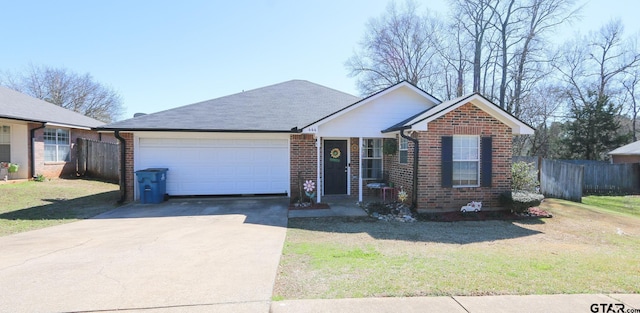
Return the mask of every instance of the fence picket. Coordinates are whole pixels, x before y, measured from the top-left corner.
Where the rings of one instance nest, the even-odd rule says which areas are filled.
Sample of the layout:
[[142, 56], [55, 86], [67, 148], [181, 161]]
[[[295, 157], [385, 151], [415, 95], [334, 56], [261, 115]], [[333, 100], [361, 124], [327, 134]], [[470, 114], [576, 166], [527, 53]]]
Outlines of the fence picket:
[[115, 182], [119, 182], [119, 145], [112, 143], [94, 141], [82, 138], [78, 138], [77, 142], [78, 146], [78, 155], [77, 162], [78, 175], [83, 176], [87, 176]]

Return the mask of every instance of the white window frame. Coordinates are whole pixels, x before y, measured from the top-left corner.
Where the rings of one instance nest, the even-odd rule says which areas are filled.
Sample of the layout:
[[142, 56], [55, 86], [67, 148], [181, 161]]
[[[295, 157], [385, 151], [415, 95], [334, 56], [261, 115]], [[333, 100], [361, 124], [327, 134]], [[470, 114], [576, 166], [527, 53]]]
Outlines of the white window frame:
[[[383, 176], [384, 171], [383, 150], [383, 138], [363, 138], [363, 146], [361, 150], [362, 152], [362, 165], [361, 163], [362, 173], [363, 177], [361, 178], [365, 181], [369, 181], [380, 180], [384, 179], [384, 174]], [[366, 171], [364, 165], [365, 167], [366, 160], [380, 160], [380, 177], [364, 177]], [[374, 151], [372, 156], [368, 156], [367, 150], [379, 149], [378, 154]], [[368, 147], [368, 141], [373, 139], [373, 147], [371, 148]], [[376, 147], [376, 142], [378, 143]]]
[[[43, 135], [43, 139], [45, 148], [44, 161], [46, 163], [57, 163], [70, 162], [71, 158], [71, 133], [70, 129], [56, 128], [45, 128]], [[55, 160], [47, 160], [46, 147], [54, 146], [56, 151], [55, 156]], [[63, 146], [68, 147], [69, 152], [66, 159], [61, 159], [60, 154], [60, 147]], [[66, 132], [68, 143], [60, 143], [59, 132], [61, 131]], [[55, 143], [47, 143], [48, 138], [47, 132], [49, 132], [53, 130], [55, 135], [53, 139], [54, 139]]]
[[[408, 146], [409, 140], [401, 136], [400, 135], [400, 139], [398, 142], [399, 145], [398, 150], [399, 151], [398, 156], [398, 160], [399, 164], [408, 164]], [[403, 162], [402, 158], [402, 154], [404, 151], [406, 160]]]
[[[5, 160], [0, 159], [1, 162], [10, 162], [11, 152], [11, 126], [7, 125], [4, 125], [0, 124], [0, 145], [4, 145], [8, 146], [9, 159]], [[4, 128], [8, 128], [8, 132], [4, 133]]]
[[[480, 136], [474, 135], [455, 135], [453, 138], [453, 159], [452, 182], [454, 188], [469, 187], [480, 187]], [[456, 163], [463, 163], [461, 162], [470, 163], [475, 163], [477, 168], [476, 175], [476, 183], [474, 184], [467, 183], [467, 184], [461, 183], [465, 180], [456, 179]], [[475, 145], [475, 153], [468, 148], [474, 148], [470, 146], [462, 147], [456, 147], [457, 144], [460, 145], [464, 143], [469, 143], [470, 139], [474, 139]]]

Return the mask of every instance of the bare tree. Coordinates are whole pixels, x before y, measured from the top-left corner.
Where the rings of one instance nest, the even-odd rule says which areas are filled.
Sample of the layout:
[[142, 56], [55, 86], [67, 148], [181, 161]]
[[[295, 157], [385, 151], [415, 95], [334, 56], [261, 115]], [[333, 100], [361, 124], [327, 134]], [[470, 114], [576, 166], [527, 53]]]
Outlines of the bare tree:
[[[576, 17], [581, 8], [570, 10], [574, 5], [575, 0], [530, 0], [529, 4], [523, 8], [525, 18], [520, 20], [523, 24], [523, 31], [517, 50], [514, 54], [515, 64], [513, 71], [513, 96], [506, 106], [506, 109], [518, 116], [520, 111], [523, 98], [526, 91], [527, 80], [530, 80], [531, 85], [547, 75], [547, 71], [541, 69], [540, 65], [549, 62], [543, 52], [545, 34], [551, 31], [556, 27], [573, 19]], [[528, 66], [528, 64], [533, 64], [533, 66]], [[508, 66], [511, 64], [504, 64]]]
[[566, 43], [561, 49], [559, 56], [551, 64], [559, 75], [560, 81], [565, 81], [567, 85], [565, 93], [572, 106], [590, 103], [588, 92], [595, 91], [597, 98], [607, 97], [612, 101], [616, 102], [622, 94], [623, 88], [622, 81], [625, 73], [640, 65], [640, 52], [628, 41], [623, 38], [623, 26], [619, 20], [614, 20], [601, 27], [599, 31]]
[[625, 79], [622, 83], [626, 92], [627, 100], [623, 102], [630, 104], [629, 111], [631, 115], [631, 123], [633, 143], [638, 140], [637, 133], [637, 119], [640, 109], [638, 102], [638, 96], [640, 80], [640, 69], [634, 68]]
[[518, 15], [518, 11], [523, 10], [523, 7], [513, 6], [516, 4], [516, 0], [509, 0], [501, 2], [491, 3], [490, 8], [494, 13], [495, 18], [491, 23], [498, 32], [500, 37], [498, 43], [500, 53], [495, 55], [501, 59], [495, 63], [500, 65], [500, 81], [498, 101], [499, 105], [503, 108], [506, 108], [505, 101], [506, 93], [508, 82], [507, 77], [510, 61], [509, 48], [518, 42], [510, 39], [517, 33], [521, 17]]
[[482, 55], [485, 48], [485, 37], [490, 29], [495, 11], [490, 8], [500, 0], [478, 0], [474, 1], [462, 0], [451, 0], [455, 14], [455, 18], [461, 21], [460, 25], [467, 33], [473, 45], [473, 92], [481, 92], [481, 70], [484, 61]]
[[389, 4], [385, 13], [378, 18], [371, 19], [368, 24], [366, 33], [360, 45], [360, 51], [355, 53], [345, 64], [352, 77], [357, 77], [359, 90], [364, 94], [369, 94], [396, 83], [405, 80], [426, 89], [430, 89], [425, 82], [436, 71], [434, 58], [438, 55], [432, 34], [440, 32], [440, 21], [428, 14], [424, 17], [417, 14], [416, 4], [408, 0], [402, 8], [398, 8], [394, 1]]
[[446, 99], [450, 99], [462, 96], [465, 91], [465, 78], [468, 74], [471, 56], [470, 41], [465, 39], [465, 34], [458, 19], [453, 19], [451, 24], [443, 29], [444, 39], [440, 41], [438, 45], [439, 59], [441, 60], [444, 71], [442, 76], [444, 87], [444, 93], [440, 95]]
[[606, 24], [597, 31], [569, 42], [561, 50], [560, 57], [551, 64], [559, 75], [559, 81], [564, 83], [562, 96], [557, 99], [564, 102], [570, 115], [570, 120], [565, 123], [566, 137], [562, 143], [571, 148], [565, 156], [593, 159], [603, 159], [607, 149], [611, 149], [627, 140], [629, 133], [620, 127], [620, 114], [625, 95], [625, 75], [640, 66], [640, 52], [627, 40], [623, 36], [623, 28], [620, 21], [613, 21]]
[[14, 74], [10, 73], [4, 75], [3, 84], [8, 87], [40, 99], [107, 123], [117, 120], [123, 111], [122, 100], [118, 93], [112, 89], [97, 82], [88, 73], [81, 75], [64, 68], [54, 68], [46, 66], [38, 66], [30, 65], [24, 73]]

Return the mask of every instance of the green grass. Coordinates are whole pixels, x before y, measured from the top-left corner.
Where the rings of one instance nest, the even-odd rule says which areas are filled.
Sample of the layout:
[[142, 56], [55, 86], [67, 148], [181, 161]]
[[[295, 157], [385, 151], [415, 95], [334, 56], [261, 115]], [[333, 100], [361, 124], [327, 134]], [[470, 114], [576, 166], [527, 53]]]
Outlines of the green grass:
[[333, 298], [391, 296], [491, 295], [506, 294], [611, 293], [640, 293], [640, 264], [636, 261], [640, 251], [640, 218], [624, 216], [569, 202], [549, 199], [541, 207], [555, 215], [550, 219], [520, 221], [420, 222], [409, 224], [340, 219], [291, 219], [273, 295], [278, 299]]
[[92, 217], [116, 207], [116, 202], [119, 198], [118, 185], [102, 182], [76, 179], [68, 180], [61, 179], [42, 182], [31, 181], [11, 184], [0, 184], [0, 236], [42, 228]]
[[582, 198], [582, 202], [585, 204], [597, 207], [603, 210], [614, 212], [637, 217], [640, 217], [640, 196], [588, 196]]

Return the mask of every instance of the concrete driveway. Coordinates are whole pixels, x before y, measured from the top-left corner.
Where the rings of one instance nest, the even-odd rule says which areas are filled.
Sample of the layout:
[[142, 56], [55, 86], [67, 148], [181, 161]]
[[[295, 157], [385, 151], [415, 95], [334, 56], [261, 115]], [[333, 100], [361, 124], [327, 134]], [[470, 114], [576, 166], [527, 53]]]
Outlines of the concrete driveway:
[[0, 238], [0, 312], [82, 312], [128, 310], [150, 312], [268, 312], [274, 282], [286, 232], [288, 199], [261, 199], [184, 200], [176, 198], [159, 205], [132, 204], [106, 213], [96, 218]]

